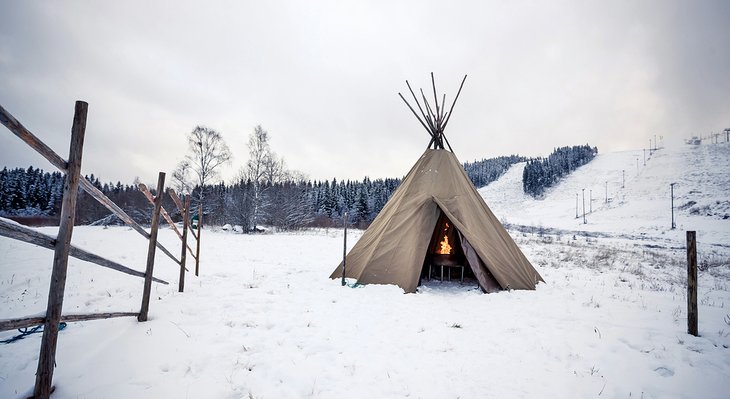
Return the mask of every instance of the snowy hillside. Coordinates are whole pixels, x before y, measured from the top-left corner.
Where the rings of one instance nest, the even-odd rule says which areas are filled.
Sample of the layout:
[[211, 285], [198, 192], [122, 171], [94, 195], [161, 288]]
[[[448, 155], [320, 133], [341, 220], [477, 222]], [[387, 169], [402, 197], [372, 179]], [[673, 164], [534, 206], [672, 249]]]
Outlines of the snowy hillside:
[[[397, 286], [344, 287], [328, 277], [342, 256], [342, 231], [334, 229], [288, 234], [245, 235], [208, 228], [203, 231], [201, 277], [188, 274], [185, 293], [177, 293], [177, 266], [158, 252], [155, 275], [172, 283], [168, 285], [153, 284], [150, 320], [142, 324], [131, 318], [71, 323], [59, 335], [54, 398], [646, 398], [727, 398], [730, 367], [730, 222], [721, 218], [730, 187], [727, 145], [662, 149], [636, 171], [636, 152], [603, 154], [568, 177], [539, 201], [523, 196], [520, 185], [521, 173], [519, 165], [481, 191], [498, 217], [513, 224], [510, 233], [546, 281], [535, 290], [482, 294], [474, 283], [428, 281], [416, 294], [404, 295]], [[47, 299], [52, 251], [0, 237], [0, 319], [43, 313]], [[63, 313], [139, 311], [143, 281], [71, 258]], [[76, 227], [72, 243], [139, 270], [144, 268], [148, 243], [128, 227]], [[40, 334], [0, 346], [0, 398], [26, 398], [34, 382]], [[684, 229], [698, 229], [702, 267], [699, 276], [699, 338], [687, 335]], [[575, 192], [584, 187], [594, 190], [593, 212], [585, 225], [575, 217]], [[669, 231], [668, 182], [678, 181], [676, 205], [697, 203], [678, 211], [678, 230]], [[159, 235], [162, 243], [176, 249], [175, 233], [164, 228]], [[352, 247], [362, 232], [348, 232], [348, 247]], [[609, 181], [610, 204], [602, 196], [604, 182]], [[621, 168], [627, 170], [626, 188], [620, 189]], [[692, 215], [694, 209], [706, 209], [711, 216]], [[15, 335], [16, 331], [0, 332], [0, 341]], [[54, 228], [41, 228], [45, 234], [55, 234]]]
[[[533, 199], [522, 192], [522, 163], [513, 165], [500, 179], [479, 190], [492, 211], [504, 222], [529, 226], [558, 228], [570, 231], [604, 232], [615, 235], [662, 238], [680, 244], [685, 241], [685, 230], [696, 230], [700, 244], [730, 245], [730, 143], [712, 145], [685, 146], [660, 149], [650, 156], [647, 151], [646, 167], [644, 164], [642, 151], [628, 151], [598, 155], [593, 161], [581, 167], [548, 190], [543, 199]], [[670, 183], [675, 183], [674, 196], [676, 230], [671, 230], [671, 206]], [[583, 222], [583, 192], [585, 196], [586, 225]], [[578, 194], [578, 207], [576, 219], [576, 194]]]

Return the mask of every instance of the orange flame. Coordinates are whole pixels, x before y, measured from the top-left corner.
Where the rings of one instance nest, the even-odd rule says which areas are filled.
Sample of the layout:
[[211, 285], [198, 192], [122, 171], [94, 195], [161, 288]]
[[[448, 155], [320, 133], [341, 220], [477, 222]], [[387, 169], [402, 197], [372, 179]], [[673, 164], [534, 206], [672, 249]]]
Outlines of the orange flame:
[[452, 252], [452, 247], [449, 243], [448, 236], [445, 235], [443, 240], [440, 243], [440, 248], [436, 250], [437, 254], [442, 254], [444, 255], [453, 253]]

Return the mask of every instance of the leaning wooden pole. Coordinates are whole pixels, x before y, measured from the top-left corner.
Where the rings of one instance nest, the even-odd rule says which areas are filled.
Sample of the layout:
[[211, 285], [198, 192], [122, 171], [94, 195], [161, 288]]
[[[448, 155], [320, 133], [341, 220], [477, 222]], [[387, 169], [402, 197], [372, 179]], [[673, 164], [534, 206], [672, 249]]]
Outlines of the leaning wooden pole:
[[[183, 204], [177, 194], [172, 188], [168, 188], [168, 193], [173, 200], [179, 212], [182, 214], [185, 208]], [[190, 223], [188, 223], [188, 228], [192, 234], [197, 241], [197, 237]], [[190, 247], [188, 246], [189, 251], [191, 255], [192, 256], [196, 256], [195, 255]]]
[[[161, 207], [161, 215], [165, 220], [173, 231], [177, 234], [178, 238], [182, 239], [182, 235], [178, 230], [175, 224], [172, 220], [170, 216], [164, 207]], [[148, 200], [152, 204], [154, 204], [154, 198], [152, 194], [144, 183], [137, 184], [139, 189]]]
[[179, 292], [184, 292], [184, 286], [186, 266], [187, 242], [187, 238], [189, 218], [190, 198], [189, 194], [185, 196], [185, 203], [183, 213], [183, 228], [182, 239], [181, 260], [181, 264], [179, 280]]
[[696, 231], [686, 231], [687, 248], [688, 280], [687, 290], [688, 322], [688, 333], [695, 336], [698, 336], [698, 319], [697, 296], [698, 287], [697, 284], [697, 266], [696, 243]]
[[141, 309], [138, 317], [138, 321], [143, 322], [147, 320], [148, 316], [149, 305], [151, 290], [152, 278], [154, 266], [154, 260], [157, 244], [157, 237], [161, 207], [164, 190], [165, 173], [159, 171], [157, 187], [157, 195], [154, 202], [154, 208], [151, 223], [147, 262], [146, 266], [144, 288]]
[[[37, 231], [18, 224], [10, 223], [0, 218], [0, 235], [53, 250], [56, 244], [56, 238], [44, 234]], [[69, 256], [95, 264], [104, 267], [119, 271], [126, 274], [139, 277], [144, 277], [144, 273], [132, 269], [120, 264], [81, 249], [70, 244]], [[168, 284], [166, 281], [154, 278], [153, 281], [164, 284]]]
[[[63, 173], [67, 173], [67, 163], [57, 154], [25, 127], [6, 110], [0, 105], [0, 124], [4, 125], [13, 133], [46, 159]], [[80, 178], [80, 187], [123, 221], [129, 226], [147, 239], [149, 239], [149, 234], [127, 214], [90, 182], [82, 176]], [[159, 243], [160, 250], [177, 263], [177, 259], [163, 246]]]
[[198, 206], [198, 216], [197, 233], [196, 240], [197, 238], [197, 243], [195, 259], [196, 259], [195, 274], [197, 276], [199, 276], [199, 266], [200, 256], [201, 236], [201, 232], [203, 220], [203, 216], [202, 203]]
[[54, 257], [44, 329], [41, 343], [34, 392], [34, 398], [44, 399], [49, 397], [52, 391], [52, 381], [55, 364], [55, 357], [63, 303], [70, 245], [75, 219], [77, 194], [78, 192], [84, 139], [88, 107], [88, 103], [78, 100], [75, 104], [75, 109], [71, 135], [69, 158], [67, 164], [59, 230], [54, 249]]

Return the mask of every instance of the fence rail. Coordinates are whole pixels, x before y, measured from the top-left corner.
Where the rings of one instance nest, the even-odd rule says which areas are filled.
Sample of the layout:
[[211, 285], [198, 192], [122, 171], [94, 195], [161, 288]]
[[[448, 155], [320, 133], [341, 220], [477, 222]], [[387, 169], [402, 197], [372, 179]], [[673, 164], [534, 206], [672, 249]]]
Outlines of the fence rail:
[[[11, 114], [0, 105], [0, 122], [5, 126], [13, 133], [46, 159], [63, 173], [67, 173], [68, 163], [64, 160], [36, 136], [27, 129]], [[79, 176], [79, 186], [133, 229], [147, 239], [150, 240], [150, 234], [136, 222], [126, 213], [83, 176]], [[174, 261], [179, 264], [179, 261], [163, 246], [158, 243], [158, 248], [170, 258]]]
[[[39, 246], [50, 249], [54, 249], [56, 239], [52, 237], [21, 225], [14, 224], [0, 218], [0, 236], [3, 236]], [[144, 273], [130, 268], [79, 248], [71, 245], [69, 255], [75, 258], [96, 264], [97, 265], [119, 271], [126, 274], [144, 278]], [[153, 281], [163, 284], [168, 284], [168, 281], [153, 277]]]
[[[108, 312], [104, 313], [82, 314], [62, 315], [59, 322], [71, 322], [95, 320], [122, 317], [138, 316], [138, 312]], [[29, 317], [13, 319], [0, 320], [0, 331], [5, 331], [14, 329], [30, 327], [45, 323], [46, 318], [42, 316], [36, 316], [34, 317]]]
[[[64, 186], [59, 231], [56, 239], [35, 231], [0, 219], [0, 235], [55, 250], [47, 310], [44, 317], [34, 316], [0, 321], [0, 330], [44, 324], [33, 397], [45, 399], [51, 395], [57, 342], [60, 322], [101, 319], [114, 317], [137, 316], [139, 321], [146, 321], [148, 312], [151, 286], [152, 281], [168, 284], [153, 277], [155, 250], [159, 249], [181, 267], [181, 279], [184, 278], [185, 247], [186, 243], [183, 238], [183, 256], [179, 260], [156, 240], [164, 186], [164, 173], [160, 172], [158, 182], [157, 197], [153, 199], [154, 206], [151, 229], [149, 233], [80, 174], [88, 104], [82, 101], [76, 101], [68, 161], [63, 159], [24, 126], [0, 105], [0, 122], [13, 133], [65, 174]], [[145, 279], [141, 308], [139, 313], [125, 312], [101, 313], [79, 315], [62, 315], [66, 276], [69, 255], [92, 263]], [[81, 188], [149, 241], [146, 271], [143, 273], [75, 247], [70, 243], [74, 225], [78, 188]], [[196, 273], [199, 254], [199, 239], [196, 257]], [[189, 214], [186, 208], [185, 217]]]

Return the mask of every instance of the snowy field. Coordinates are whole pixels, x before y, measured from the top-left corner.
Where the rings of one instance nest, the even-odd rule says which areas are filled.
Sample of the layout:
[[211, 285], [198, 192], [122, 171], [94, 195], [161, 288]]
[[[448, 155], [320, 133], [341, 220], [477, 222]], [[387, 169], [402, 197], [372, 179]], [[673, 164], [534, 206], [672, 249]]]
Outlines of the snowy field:
[[[728, 398], [730, 389], [730, 222], [717, 215], [730, 196], [728, 145], [660, 150], [619, 190], [614, 191], [609, 205], [597, 200], [585, 226], [575, 218], [575, 191], [595, 180], [594, 196], [608, 176], [635, 163], [635, 153], [603, 154], [537, 200], [523, 197], [515, 179], [519, 165], [482, 191], [497, 217], [514, 225], [510, 233], [547, 282], [535, 290], [482, 294], [475, 285], [433, 281], [407, 296], [396, 286], [341, 287], [339, 281], [326, 278], [342, 257], [342, 230], [315, 230], [294, 234], [243, 235], [214, 229], [203, 231], [201, 277], [188, 274], [185, 293], [177, 293], [177, 266], [158, 251], [155, 275], [172, 283], [153, 285], [149, 322], [128, 318], [71, 323], [60, 333], [54, 398], [679, 398]], [[42, 313], [46, 306], [52, 251], [0, 237], [0, 319]], [[63, 313], [139, 311], [143, 281], [71, 258]], [[73, 244], [142, 271], [148, 243], [127, 227], [76, 227]], [[27, 397], [33, 385], [40, 339], [39, 334], [0, 347], [0, 398]], [[683, 230], [698, 229], [701, 270], [699, 276], [699, 338], [686, 334], [686, 258]], [[676, 206], [695, 202], [677, 213], [678, 230], [669, 230], [668, 199], [664, 206], [672, 171], [685, 173], [678, 181]], [[696, 176], [678, 164], [695, 155], [707, 165]], [[175, 233], [165, 228], [160, 233], [162, 244], [177, 249]], [[350, 247], [362, 233], [350, 231], [348, 242]], [[0, 340], [14, 336], [15, 332], [1, 332]], [[42, 228], [44, 233], [55, 234], [54, 228]]]

